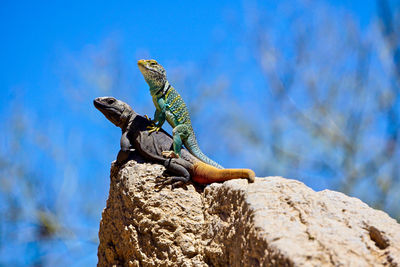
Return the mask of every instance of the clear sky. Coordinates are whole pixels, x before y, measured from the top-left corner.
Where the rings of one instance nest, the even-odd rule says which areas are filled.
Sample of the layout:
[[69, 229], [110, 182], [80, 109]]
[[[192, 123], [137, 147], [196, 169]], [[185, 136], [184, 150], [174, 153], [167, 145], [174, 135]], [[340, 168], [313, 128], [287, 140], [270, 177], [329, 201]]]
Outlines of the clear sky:
[[[0, 54], [1, 60], [0, 79], [3, 96], [8, 96], [15, 86], [24, 86], [29, 87], [37, 93], [47, 90], [48, 77], [52, 75], [51, 65], [63, 49], [74, 51], [80, 50], [88, 44], [96, 44], [113, 34], [123, 39], [124, 47], [127, 54], [133, 56], [136, 51], [141, 49], [150, 51], [151, 55], [161, 61], [172, 58], [181, 61], [198, 61], [210, 48], [218, 29], [223, 26], [229, 12], [240, 13], [246, 1], [199, 1], [195, 3], [188, 1], [179, 1], [175, 2], [165, 1], [150, 2], [146, 1], [6, 1], [2, 1], [0, 11], [0, 33], [3, 40], [0, 45]], [[361, 24], [368, 24], [374, 12], [374, 1], [347, 1], [333, 0], [330, 4], [341, 8], [350, 10], [359, 20]]]
[[[235, 35], [235, 27], [241, 27], [240, 23], [245, 23], [244, 12], [256, 6], [272, 10], [276, 8], [276, 1], [266, 1], [262, 4], [255, 5], [253, 1], [233, 1], [229, 0], [213, 1], [28, 1], [3, 1], [0, 5], [0, 121], [11, 117], [13, 100], [22, 101], [21, 105], [29, 111], [28, 118], [33, 117], [36, 128], [45, 129], [44, 134], [54, 135], [51, 140], [67, 149], [62, 155], [52, 152], [57, 157], [66, 162], [67, 167], [46, 165], [52, 156], [34, 149], [28, 149], [25, 157], [31, 168], [38, 169], [38, 173], [47, 177], [43, 198], [50, 210], [62, 205], [56, 201], [65, 197], [71, 203], [64, 203], [66, 207], [78, 209], [64, 219], [73, 226], [77, 220], [82, 233], [87, 228], [95, 236], [107, 195], [109, 163], [114, 159], [117, 151], [120, 133], [95, 110], [90, 102], [84, 102], [85, 108], [74, 109], [66, 99], [65, 90], [65, 69], [69, 70], [75, 67], [85, 69], [84, 65], [74, 62], [74, 56], [90, 57], [91, 47], [95, 49], [105, 44], [108, 40], [115, 41], [120, 47], [119, 51], [129, 66], [127, 76], [141, 79], [135, 64], [137, 57], [146, 55], [168, 64], [184, 62], [186, 64], [202, 62], [205, 69], [210, 62], [203, 63], [215, 49], [226, 52], [225, 61], [234, 56], [233, 42], [237, 40], [225, 33]], [[367, 27], [375, 16], [375, 1], [354, 1], [333, 0], [317, 2], [351, 14], [363, 29]], [[82, 250], [87, 256], [78, 253], [71, 260], [61, 263], [67, 265], [73, 263], [78, 266], [87, 266], [96, 264], [97, 243], [88, 244], [80, 240], [72, 245], [68, 242], [56, 245], [59, 252], [68, 249]], [[22, 265], [28, 265], [52, 248], [40, 249], [37, 256], [32, 254], [34, 243], [24, 246], [19, 243], [0, 251], [0, 266], [2, 257], [6, 258], [6, 262], [12, 258], [11, 251], [28, 252]], [[81, 205], [85, 197], [78, 197], [86, 190], [98, 203], [92, 212], [96, 214], [88, 219], [79, 218]], [[145, 93], [139, 97], [140, 103], [149, 114], [154, 108], [151, 103], [146, 84], [141, 80], [135, 84]], [[110, 144], [104, 152], [105, 156], [95, 162], [88, 160], [95, 158], [99, 147], [103, 143]], [[8, 143], [9, 138], [1, 133], [0, 152], [7, 153], [10, 147]], [[119, 91], [117, 97], [131, 99], [137, 96], [124, 91]], [[67, 254], [55, 254], [47, 259], [55, 264], [59, 258], [68, 256]], [[95, 122], [81, 119], [79, 112], [86, 112]], [[88, 95], [82, 88], [85, 101], [101, 95]], [[80, 145], [82, 150], [77, 152], [68, 150], [69, 144], [72, 148]], [[89, 138], [95, 145], [86, 146]], [[308, 3], [312, 1], [303, 0], [294, 2]], [[72, 177], [86, 177], [87, 181]], [[76, 188], [70, 192], [64, 188]], [[65, 177], [59, 180], [50, 177]], [[102, 132], [100, 136], [93, 133]], [[82, 157], [89, 159], [83, 162]], [[83, 130], [81, 135], [76, 133]], [[219, 42], [223, 37], [225, 41]]]

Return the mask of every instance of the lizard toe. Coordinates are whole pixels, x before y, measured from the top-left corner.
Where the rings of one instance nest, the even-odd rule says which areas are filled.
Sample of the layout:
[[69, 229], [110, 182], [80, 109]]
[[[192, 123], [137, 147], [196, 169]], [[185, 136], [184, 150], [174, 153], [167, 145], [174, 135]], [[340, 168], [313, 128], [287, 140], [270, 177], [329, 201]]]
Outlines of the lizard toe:
[[179, 158], [179, 155], [177, 154], [173, 151], [164, 151], [162, 152], [162, 156], [164, 156], [166, 158]]
[[150, 133], [154, 132], [158, 132], [160, 129], [160, 127], [152, 126], [147, 126], [148, 132]]

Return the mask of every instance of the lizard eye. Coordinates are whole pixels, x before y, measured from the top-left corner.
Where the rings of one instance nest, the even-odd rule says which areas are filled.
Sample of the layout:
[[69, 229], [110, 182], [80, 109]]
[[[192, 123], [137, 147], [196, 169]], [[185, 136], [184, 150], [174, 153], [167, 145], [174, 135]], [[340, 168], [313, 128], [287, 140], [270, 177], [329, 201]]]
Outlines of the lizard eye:
[[116, 100], [111, 98], [107, 100], [108, 105], [109, 104], [113, 104], [115, 101]]

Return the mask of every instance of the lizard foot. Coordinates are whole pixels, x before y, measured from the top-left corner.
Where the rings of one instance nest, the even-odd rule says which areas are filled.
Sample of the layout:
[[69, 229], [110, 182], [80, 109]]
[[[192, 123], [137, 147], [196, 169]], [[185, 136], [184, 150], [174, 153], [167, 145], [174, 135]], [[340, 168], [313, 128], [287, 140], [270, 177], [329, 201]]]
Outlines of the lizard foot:
[[171, 185], [171, 188], [174, 189], [187, 183], [187, 180], [185, 178], [181, 177], [169, 177], [169, 178], [162, 182], [162, 186]]
[[162, 152], [162, 156], [164, 156], [166, 158], [179, 158], [179, 155], [177, 154], [173, 151], [164, 151]]
[[147, 126], [148, 132], [150, 133], [154, 132], [158, 132], [161, 128], [162, 127], [158, 127], [154, 125], [150, 126]]
[[159, 192], [164, 188], [169, 185], [171, 186], [171, 189], [174, 189], [185, 184], [187, 181], [188, 180], [182, 177], [170, 177], [166, 179], [162, 176], [158, 176], [156, 179], [156, 188], [159, 189], [155, 191], [158, 192]]

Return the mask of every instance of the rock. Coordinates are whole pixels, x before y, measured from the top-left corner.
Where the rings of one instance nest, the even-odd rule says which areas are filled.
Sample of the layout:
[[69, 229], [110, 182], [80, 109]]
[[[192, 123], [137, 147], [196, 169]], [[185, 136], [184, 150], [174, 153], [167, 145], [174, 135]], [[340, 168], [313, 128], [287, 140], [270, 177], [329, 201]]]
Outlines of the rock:
[[359, 200], [334, 191], [326, 190], [317, 193], [300, 182], [279, 177], [256, 178], [255, 183], [250, 184], [244, 179], [233, 180], [220, 184], [214, 183], [204, 188], [193, 184], [173, 189], [169, 185], [163, 188], [159, 187], [164, 169], [161, 165], [146, 163], [131, 160], [118, 171], [113, 165], [112, 171], [109, 197], [100, 222], [98, 257], [98, 266], [383, 266], [400, 266], [400, 225], [385, 213], [371, 208]]

